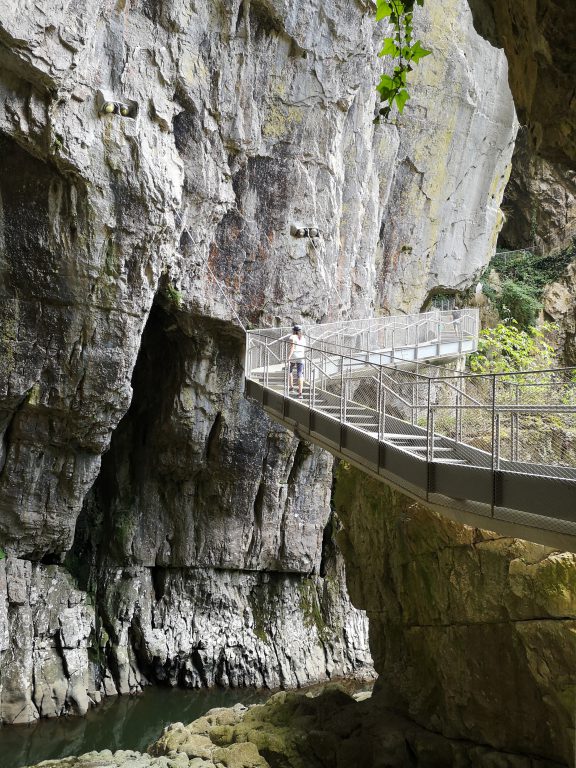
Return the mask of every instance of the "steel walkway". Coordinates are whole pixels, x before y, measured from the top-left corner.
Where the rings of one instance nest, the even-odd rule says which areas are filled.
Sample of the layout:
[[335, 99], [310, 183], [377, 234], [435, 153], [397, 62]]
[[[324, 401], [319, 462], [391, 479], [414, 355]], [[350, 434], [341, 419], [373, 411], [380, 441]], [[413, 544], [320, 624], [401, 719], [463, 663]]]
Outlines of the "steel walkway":
[[259, 402], [274, 419], [303, 438], [320, 446], [436, 510], [460, 522], [569, 551], [576, 551], [576, 368], [491, 375], [467, 375], [440, 365], [477, 349], [478, 311], [467, 309], [410, 316], [381, 318], [311, 326], [306, 330], [305, 383], [302, 400], [289, 390], [288, 359], [290, 327], [262, 329], [247, 332], [246, 365], [246, 395]]

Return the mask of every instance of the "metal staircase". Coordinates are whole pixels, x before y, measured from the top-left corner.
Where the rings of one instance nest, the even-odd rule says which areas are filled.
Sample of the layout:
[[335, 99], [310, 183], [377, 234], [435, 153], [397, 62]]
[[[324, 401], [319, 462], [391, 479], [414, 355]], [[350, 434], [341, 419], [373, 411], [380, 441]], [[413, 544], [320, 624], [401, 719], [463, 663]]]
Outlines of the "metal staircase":
[[[267, 412], [289, 429], [452, 518], [479, 527], [576, 552], [576, 370], [566, 369], [480, 376], [461, 373], [456, 369], [464, 354], [477, 349], [478, 311], [470, 309], [315, 326], [306, 330], [305, 385], [301, 401], [289, 390], [288, 357], [290, 328], [261, 329], [247, 332], [246, 395], [260, 402]], [[450, 359], [454, 366], [443, 367]]]

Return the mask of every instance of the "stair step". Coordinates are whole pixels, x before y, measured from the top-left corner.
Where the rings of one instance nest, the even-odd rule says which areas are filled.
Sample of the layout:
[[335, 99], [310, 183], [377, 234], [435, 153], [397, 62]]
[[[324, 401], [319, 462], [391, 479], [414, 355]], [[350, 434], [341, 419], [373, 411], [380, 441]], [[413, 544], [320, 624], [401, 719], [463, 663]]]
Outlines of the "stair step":
[[346, 419], [349, 420], [359, 419], [368, 422], [377, 424], [377, 418], [371, 417], [371, 414], [361, 413], [350, 413], [346, 412]]
[[[364, 414], [369, 415], [370, 411], [366, 408], [350, 408], [346, 407], [346, 413], [352, 413], [358, 415]], [[321, 409], [324, 411], [329, 411], [339, 413], [341, 409], [339, 405], [326, 405]]]
[[[435, 446], [434, 449], [434, 454], [441, 451], [444, 452], [449, 451], [453, 451], [453, 449], [449, 447], [441, 447]], [[417, 451], [423, 451], [427, 450], [427, 446], [410, 446], [410, 450]]]

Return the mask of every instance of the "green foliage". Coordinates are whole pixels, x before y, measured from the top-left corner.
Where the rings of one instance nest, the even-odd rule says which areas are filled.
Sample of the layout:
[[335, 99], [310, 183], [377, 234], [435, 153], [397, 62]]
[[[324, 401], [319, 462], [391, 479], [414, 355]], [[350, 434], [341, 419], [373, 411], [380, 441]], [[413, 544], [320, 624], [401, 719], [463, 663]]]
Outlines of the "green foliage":
[[[480, 279], [483, 286], [483, 292], [497, 308], [502, 319], [514, 319], [522, 327], [527, 328], [533, 324], [541, 308], [541, 299], [543, 290], [546, 285], [558, 279], [570, 262], [576, 258], [576, 240], [563, 251], [540, 256], [526, 250], [509, 253], [496, 253]], [[494, 269], [503, 280], [502, 291], [499, 296], [488, 283], [488, 276]]]
[[407, 88], [407, 75], [420, 60], [432, 52], [424, 48], [419, 40], [413, 42], [413, 13], [415, 4], [423, 6], [424, 0], [377, 0], [376, 21], [386, 20], [392, 25], [392, 36], [385, 38], [379, 56], [392, 58], [395, 62], [392, 75], [383, 74], [377, 86], [382, 104], [378, 115], [387, 120], [394, 106], [402, 113], [406, 103], [410, 97]]
[[6, 554], [3, 548], [0, 547], [0, 560], [2, 560], [6, 558]]
[[542, 306], [536, 297], [534, 289], [530, 286], [524, 283], [516, 283], [511, 280], [507, 280], [503, 283], [500, 298], [500, 315], [505, 319], [515, 320], [521, 328], [526, 328], [534, 326]]
[[552, 332], [555, 327], [551, 324], [545, 324], [542, 329], [531, 327], [527, 329], [521, 328], [515, 320], [498, 324], [495, 328], [483, 329], [479, 335], [478, 351], [469, 356], [469, 367], [475, 373], [510, 373], [519, 371], [544, 369], [552, 367], [554, 363], [554, 348], [546, 341], [546, 333]]

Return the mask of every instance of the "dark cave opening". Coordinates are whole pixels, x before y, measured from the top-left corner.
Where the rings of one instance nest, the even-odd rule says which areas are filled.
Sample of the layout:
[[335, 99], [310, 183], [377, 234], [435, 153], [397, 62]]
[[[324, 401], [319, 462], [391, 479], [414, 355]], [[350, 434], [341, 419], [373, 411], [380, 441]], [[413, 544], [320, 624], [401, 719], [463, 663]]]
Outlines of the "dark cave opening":
[[[170, 423], [175, 401], [181, 388], [185, 373], [185, 362], [192, 340], [184, 335], [169, 310], [157, 299], [153, 305], [142, 336], [140, 349], [131, 380], [133, 394], [130, 406], [112, 436], [109, 449], [103, 456], [99, 475], [85, 502], [77, 523], [75, 538], [69, 561], [82, 571], [104, 559], [121, 564], [126, 564], [131, 531], [137, 523], [138, 497], [147, 480], [154, 471], [166, 426]], [[86, 584], [86, 577], [80, 580]]]
[[[222, 381], [235, 399], [241, 393], [243, 342], [229, 325], [205, 318], [178, 315], [179, 310], [160, 289], [142, 334], [141, 344], [131, 380], [133, 392], [130, 407], [113, 433], [108, 451], [103, 455], [99, 475], [87, 498], [77, 523], [75, 541], [67, 561], [76, 572], [95, 573], [95, 566], [140, 564], [149, 567], [173, 567], [187, 565], [194, 560], [199, 545], [198, 519], [203, 516], [204, 522], [220, 512], [215, 494], [226, 493], [220, 486], [231, 481], [238, 461], [228, 445], [226, 416], [222, 409], [224, 395], [219, 391]], [[87, 585], [90, 577], [84, 575], [80, 582]], [[238, 407], [231, 403], [228, 412]]]

